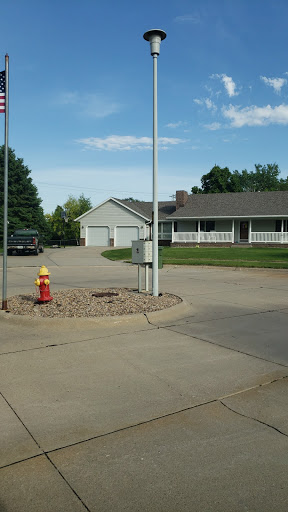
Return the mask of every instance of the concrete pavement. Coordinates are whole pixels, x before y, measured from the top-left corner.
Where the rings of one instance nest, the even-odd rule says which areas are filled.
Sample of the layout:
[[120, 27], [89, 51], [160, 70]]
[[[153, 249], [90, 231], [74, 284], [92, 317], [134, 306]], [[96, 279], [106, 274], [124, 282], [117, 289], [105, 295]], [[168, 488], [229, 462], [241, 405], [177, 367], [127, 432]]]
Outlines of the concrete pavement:
[[[160, 290], [181, 295], [191, 307], [178, 315], [160, 314], [143, 318], [111, 319], [106, 322], [54, 320], [42, 322], [1, 313], [0, 382], [0, 512], [67, 511], [189, 511], [204, 512], [269, 511], [286, 512], [288, 508], [287, 470], [288, 464], [288, 340], [288, 271], [277, 271], [165, 266], [159, 273]], [[137, 288], [137, 269], [129, 264], [107, 262], [96, 248], [50, 249], [40, 257], [8, 257], [9, 295], [34, 292], [33, 282], [41, 264], [46, 264], [51, 272], [51, 288], [125, 286]]]

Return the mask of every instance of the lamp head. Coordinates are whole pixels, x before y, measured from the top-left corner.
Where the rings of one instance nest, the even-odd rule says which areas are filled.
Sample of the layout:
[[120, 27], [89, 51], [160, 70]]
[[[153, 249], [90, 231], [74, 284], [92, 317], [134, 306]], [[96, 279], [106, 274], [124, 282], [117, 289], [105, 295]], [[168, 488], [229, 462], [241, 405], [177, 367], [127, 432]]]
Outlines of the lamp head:
[[160, 53], [160, 42], [166, 38], [166, 34], [163, 30], [157, 29], [153, 29], [148, 31], [147, 30], [143, 36], [145, 40], [150, 42], [150, 46], [151, 54], [152, 56], [156, 54], [158, 56]]

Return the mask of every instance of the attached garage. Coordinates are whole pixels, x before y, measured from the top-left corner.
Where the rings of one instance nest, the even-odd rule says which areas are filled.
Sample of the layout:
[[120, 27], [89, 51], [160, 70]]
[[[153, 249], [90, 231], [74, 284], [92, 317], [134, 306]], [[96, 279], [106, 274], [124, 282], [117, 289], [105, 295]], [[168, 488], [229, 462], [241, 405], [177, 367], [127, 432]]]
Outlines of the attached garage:
[[139, 238], [139, 227], [137, 226], [120, 226], [116, 227], [116, 244], [114, 241], [114, 245], [120, 247], [131, 247], [132, 245], [132, 241], [134, 240], [138, 240]]
[[149, 213], [144, 213], [136, 201], [135, 204], [127, 200], [119, 200], [114, 198], [110, 198], [105, 201], [74, 220], [80, 223], [80, 245], [93, 246], [103, 246], [132, 247], [132, 240], [137, 240], [145, 238], [149, 229], [146, 225], [151, 222]]
[[87, 240], [86, 245], [89, 246], [109, 246], [110, 244], [109, 227], [107, 226], [87, 226], [87, 230], [86, 234]]

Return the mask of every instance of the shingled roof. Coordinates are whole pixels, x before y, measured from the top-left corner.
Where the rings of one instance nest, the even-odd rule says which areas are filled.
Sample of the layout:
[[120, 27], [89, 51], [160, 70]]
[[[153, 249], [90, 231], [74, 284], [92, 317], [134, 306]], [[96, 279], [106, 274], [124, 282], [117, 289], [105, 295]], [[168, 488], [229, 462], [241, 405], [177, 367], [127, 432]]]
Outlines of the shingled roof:
[[[152, 216], [153, 204], [152, 202], [148, 202], [142, 201], [132, 202], [114, 198], [115, 199], [124, 206], [128, 207], [137, 213], [150, 220], [152, 220]], [[172, 215], [176, 210], [176, 201], [168, 201], [164, 202], [158, 202], [158, 219], [163, 221], [168, 219], [166, 218]]]
[[189, 218], [218, 217], [242, 217], [265, 216], [288, 216], [288, 191], [275, 191], [271, 192], [249, 192], [216, 194], [195, 194], [189, 195], [186, 204], [170, 215], [171, 219]]

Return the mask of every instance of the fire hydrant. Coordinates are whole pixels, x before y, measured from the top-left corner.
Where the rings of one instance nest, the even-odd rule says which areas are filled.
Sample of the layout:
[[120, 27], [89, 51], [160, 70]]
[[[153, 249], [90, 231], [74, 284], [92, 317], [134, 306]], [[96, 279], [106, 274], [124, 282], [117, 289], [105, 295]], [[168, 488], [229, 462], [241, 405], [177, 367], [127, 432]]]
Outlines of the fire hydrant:
[[38, 278], [34, 281], [34, 285], [39, 286], [40, 293], [40, 297], [38, 298], [38, 302], [47, 302], [52, 300], [54, 298], [50, 296], [50, 291], [49, 287], [50, 281], [48, 277], [50, 273], [45, 265], [42, 265], [38, 273], [39, 278]]

